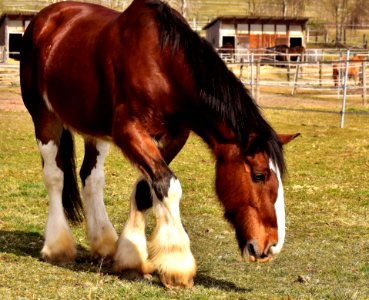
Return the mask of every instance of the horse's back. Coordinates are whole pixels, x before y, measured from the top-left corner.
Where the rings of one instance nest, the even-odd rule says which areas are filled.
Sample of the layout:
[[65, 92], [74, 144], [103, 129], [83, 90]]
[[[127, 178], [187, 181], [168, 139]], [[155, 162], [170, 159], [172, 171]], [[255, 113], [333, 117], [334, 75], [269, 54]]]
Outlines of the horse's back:
[[37, 54], [41, 60], [37, 62], [43, 64], [53, 54], [53, 50], [57, 49], [61, 44], [65, 44], [65, 39], [73, 39], [67, 44], [69, 48], [73, 48], [78, 51], [76, 45], [93, 40], [99, 33], [118, 13], [113, 10], [97, 5], [92, 4], [67, 1], [53, 4], [45, 8], [38, 13], [27, 28], [23, 40], [23, 57], [22, 55], [23, 64], [29, 63], [28, 59], [34, 58]]
[[[81, 118], [83, 112], [87, 117], [97, 101], [99, 74], [97, 63], [97, 46], [99, 42], [99, 37], [104, 29], [119, 13], [104, 7], [92, 4], [73, 2], [61, 2], [49, 6], [41, 11], [32, 21], [25, 32], [21, 57], [21, 80], [23, 101], [30, 112], [44, 103], [50, 110], [55, 111], [59, 117], [69, 125], [81, 131], [88, 128], [92, 131], [99, 131], [103, 134], [108, 131], [110, 126], [109, 122], [104, 123], [103, 118], [111, 113], [111, 108], [107, 105], [96, 106], [94, 110], [99, 112], [101, 119], [89, 120]], [[82, 100], [88, 101], [92, 105], [86, 106]], [[86, 120], [86, 124], [81, 123]]]
[[[36, 106], [35, 101], [55, 112], [63, 123], [79, 132], [89, 135], [112, 136], [113, 125], [117, 110], [124, 111], [125, 117], [140, 119], [144, 122], [145, 130], [151, 132], [164, 130], [157, 124], [165, 124], [158, 117], [168, 119], [166, 114], [174, 115], [174, 106], [178, 107], [179, 99], [187, 99], [186, 94], [193, 90], [193, 82], [186, 66], [183, 52], [177, 48], [176, 56], [169, 50], [175, 43], [162, 45], [159, 35], [165, 17], [176, 22], [183, 22], [178, 15], [169, 10], [161, 9], [166, 6], [158, 0], [146, 1], [135, 0], [123, 14], [100, 6], [85, 3], [63, 2], [52, 5], [40, 12], [31, 23], [25, 34], [24, 43], [21, 59], [21, 79], [23, 99], [29, 111]], [[170, 21], [165, 32], [172, 29]], [[29, 97], [35, 94], [39, 97]]]

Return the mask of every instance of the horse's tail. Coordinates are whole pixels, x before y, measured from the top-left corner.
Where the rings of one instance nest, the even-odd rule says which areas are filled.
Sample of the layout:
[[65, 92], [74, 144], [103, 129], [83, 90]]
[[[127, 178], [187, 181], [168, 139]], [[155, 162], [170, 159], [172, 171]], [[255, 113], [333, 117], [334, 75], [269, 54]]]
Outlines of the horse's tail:
[[62, 167], [64, 174], [64, 183], [62, 195], [62, 202], [66, 216], [71, 222], [76, 223], [83, 221], [83, 206], [78, 186], [76, 169], [75, 158], [74, 140], [72, 135], [70, 131], [64, 128], [62, 134], [60, 141], [60, 148], [59, 150]]

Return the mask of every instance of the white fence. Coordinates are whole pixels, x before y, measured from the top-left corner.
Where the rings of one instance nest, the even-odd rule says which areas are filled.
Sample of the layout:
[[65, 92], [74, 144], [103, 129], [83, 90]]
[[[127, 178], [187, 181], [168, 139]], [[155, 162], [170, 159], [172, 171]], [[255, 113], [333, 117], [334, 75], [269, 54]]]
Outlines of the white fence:
[[[360, 103], [364, 106], [368, 106], [369, 82], [369, 51], [360, 51], [356, 50], [344, 51], [338, 51], [335, 49], [309, 49], [302, 55], [291, 54], [286, 56], [286, 61], [278, 61], [275, 59], [278, 53], [267, 53], [263, 50], [252, 52], [245, 51], [241, 52], [224, 52], [220, 54], [228, 64], [229, 68], [233, 71], [248, 88], [256, 100], [260, 94], [260, 90], [265, 90], [272, 93], [295, 95], [308, 94], [309, 97], [330, 98], [337, 99], [342, 102], [342, 128], [344, 119], [346, 100], [355, 98], [356, 103]], [[18, 65], [0, 65], [0, 86], [19, 86], [19, 72]], [[359, 64], [358, 73], [355, 81], [349, 76], [348, 67], [350, 63]], [[333, 69], [334, 65], [338, 71], [338, 79], [336, 85], [333, 77]], [[356, 56], [362, 57], [362, 61], [358, 62], [351, 61]], [[343, 59], [348, 56], [348, 60]]]
[[[311, 97], [328, 98], [338, 99], [342, 102], [341, 119], [341, 127], [344, 127], [344, 121], [346, 102], [348, 97], [358, 99], [360, 103], [364, 106], [368, 105], [369, 79], [369, 51], [325, 49], [309, 49], [302, 54], [283, 54], [285, 61], [280, 61], [276, 60], [276, 55], [281, 60], [280, 53], [268, 53], [262, 50], [251, 52], [246, 51], [235, 53], [236, 52], [219, 53], [227, 63], [229, 67], [241, 80], [249, 89], [254, 98], [258, 98], [260, 94], [260, 89], [266, 90], [280, 94], [296, 95], [301, 94], [307, 94]], [[334, 68], [336, 73], [336, 78], [332, 77]], [[354, 60], [360, 57], [360, 61]]]

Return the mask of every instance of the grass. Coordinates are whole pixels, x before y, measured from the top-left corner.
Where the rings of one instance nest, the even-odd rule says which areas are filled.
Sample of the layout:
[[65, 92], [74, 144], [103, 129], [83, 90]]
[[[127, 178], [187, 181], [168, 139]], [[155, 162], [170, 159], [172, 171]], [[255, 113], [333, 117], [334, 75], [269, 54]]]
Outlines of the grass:
[[[111, 273], [109, 264], [90, 261], [83, 225], [73, 229], [79, 248], [79, 253], [76, 264], [53, 265], [40, 261], [39, 252], [42, 246], [44, 225], [47, 212], [47, 197], [42, 181], [40, 159], [34, 138], [32, 121], [27, 113], [0, 111], [0, 299], [225, 299], [369, 299], [369, 134], [369, 117], [364, 115], [346, 115], [345, 129], [339, 129], [339, 115], [270, 110], [265, 110], [264, 114], [279, 132], [301, 132], [302, 136], [287, 146], [285, 150], [289, 171], [285, 184], [287, 219], [287, 237], [283, 252], [269, 264], [250, 264], [242, 262], [239, 253], [232, 228], [224, 221], [222, 209], [217, 200], [213, 189], [214, 175], [214, 161], [204, 143], [193, 135], [173, 163], [172, 168], [181, 181], [183, 192], [181, 206], [183, 222], [190, 236], [192, 249], [198, 264], [198, 272], [193, 290], [165, 290], [155, 275], [151, 283], [126, 281]], [[126, 219], [131, 188], [137, 176], [137, 171], [130, 166], [114, 147], [106, 162], [106, 185], [105, 194], [107, 209], [114, 226], [120, 233]], [[82, 158], [82, 139], [77, 138], [77, 158], [80, 166]]]

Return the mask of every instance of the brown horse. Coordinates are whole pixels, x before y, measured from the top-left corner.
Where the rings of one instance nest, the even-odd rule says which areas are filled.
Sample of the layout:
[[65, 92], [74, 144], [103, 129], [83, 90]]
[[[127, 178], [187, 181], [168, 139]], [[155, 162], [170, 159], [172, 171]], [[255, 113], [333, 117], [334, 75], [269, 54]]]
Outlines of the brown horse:
[[[298, 46], [288, 47], [290, 46], [283, 44], [279, 44], [281, 45], [274, 45], [276, 46], [266, 48], [266, 54], [273, 53], [275, 54], [275, 60], [280, 61], [297, 61], [298, 57], [305, 53], [305, 48], [302, 46]], [[297, 55], [292, 55], [295, 54]]]
[[[347, 80], [353, 79], [354, 83], [354, 85], [356, 85], [360, 84], [360, 76], [362, 72], [362, 62], [366, 60], [366, 57], [360, 56], [354, 56], [350, 58], [348, 63]], [[344, 83], [344, 79], [346, 71], [346, 63], [347, 57], [343, 56], [340, 62], [337, 62], [333, 63], [333, 70], [332, 75], [335, 87]], [[347, 84], [349, 83], [348, 81]]]
[[[88, 237], [93, 256], [114, 257], [114, 269], [118, 272], [130, 270], [145, 275], [156, 271], [165, 287], [192, 286], [197, 264], [191, 252], [189, 238], [181, 223], [179, 206], [182, 190], [178, 179], [168, 166], [184, 145], [191, 131], [195, 132], [209, 145], [216, 159], [216, 191], [225, 209], [225, 215], [235, 228], [237, 239], [242, 253], [252, 261], [267, 261], [281, 250], [285, 235], [284, 202], [281, 177], [285, 169], [282, 146], [296, 135], [277, 135], [263, 117], [241, 82], [230, 72], [211, 46], [193, 31], [179, 13], [157, 0], [135, 0], [124, 13], [120, 13], [97, 5], [71, 2], [60, 2], [43, 9], [32, 21], [25, 32], [21, 57], [21, 84], [23, 100], [33, 119], [38, 146], [43, 160], [43, 175], [49, 198], [49, 208], [42, 257], [50, 262], [69, 261], [75, 258], [76, 248], [67, 220], [80, 221], [82, 205], [77, 186], [72, 135], [71, 131], [82, 134], [85, 142], [85, 155], [80, 172]], [[111, 142], [117, 145], [123, 153], [142, 173], [133, 190], [128, 220], [119, 239], [107, 216], [103, 200], [104, 162]], [[148, 244], [145, 233], [145, 214], [152, 207], [157, 223]]]

